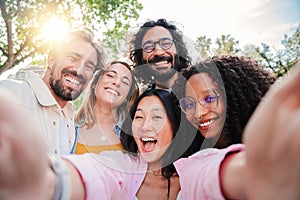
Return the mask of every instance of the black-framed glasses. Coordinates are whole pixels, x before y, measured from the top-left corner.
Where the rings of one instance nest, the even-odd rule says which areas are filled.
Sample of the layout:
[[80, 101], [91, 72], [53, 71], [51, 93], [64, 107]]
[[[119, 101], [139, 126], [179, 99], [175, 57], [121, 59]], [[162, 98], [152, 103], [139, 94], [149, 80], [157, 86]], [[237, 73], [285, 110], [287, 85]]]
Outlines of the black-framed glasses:
[[192, 97], [186, 97], [182, 98], [179, 100], [180, 106], [182, 110], [185, 114], [194, 114], [196, 109], [196, 104], [197, 102], [203, 107], [209, 110], [211, 110], [215, 109], [218, 105], [218, 99], [220, 95], [215, 91], [215, 90], [211, 89], [206, 93], [205, 93], [201, 99], [194, 100]]
[[165, 37], [164, 38], [160, 38], [159, 40], [155, 42], [151, 40], [146, 41], [142, 46], [142, 50], [143, 48], [144, 52], [149, 53], [153, 51], [155, 49], [156, 45], [156, 44], [160, 44], [159, 45], [163, 50], [167, 50], [171, 48], [173, 44], [173, 40], [171, 38]]

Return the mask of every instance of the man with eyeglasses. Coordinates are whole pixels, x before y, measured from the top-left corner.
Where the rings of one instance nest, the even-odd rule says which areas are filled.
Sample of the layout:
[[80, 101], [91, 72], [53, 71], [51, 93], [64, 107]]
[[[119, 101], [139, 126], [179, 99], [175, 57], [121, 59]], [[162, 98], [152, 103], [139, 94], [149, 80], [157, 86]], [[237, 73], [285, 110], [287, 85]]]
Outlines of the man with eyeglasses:
[[159, 19], [156, 21], [147, 21], [142, 25], [131, 41], [131, 47], [130, 58], [133, 62], [137, 77], [139, 82], [145, 85], [155, 83], [158, 88], [171, 90], [178, 77], [178, 73], [190, 66], [191, 58], [189, 57], [186, 45], [183, 40], [183, 35], [174, 24], [168, 22], [164, 19]]

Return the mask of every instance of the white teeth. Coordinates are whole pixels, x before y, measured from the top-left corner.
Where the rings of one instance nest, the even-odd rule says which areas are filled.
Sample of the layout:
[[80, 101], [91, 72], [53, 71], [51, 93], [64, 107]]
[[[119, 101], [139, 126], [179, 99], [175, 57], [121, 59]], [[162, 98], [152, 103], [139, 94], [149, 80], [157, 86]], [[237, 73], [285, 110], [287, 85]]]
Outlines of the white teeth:
[[148, 141], [152, 142], [157, 141], [153, 138], [143, 137], [140, 139], [144, 142], [150, 142]]
[[202, 127], [207, 126], [211, 124], [216, 120], [214, 119], [212, 119], [208, 121], [203, 123], [199, 123], [199, 127], [200, 126]]
[[68, 77], [65, 78], [65, 79], [75, 85], [79, 85], [81, 83], [75, 79], [72, 78], [68, 76]]
[[163, 61], [155, 63], [155, 65], [161, 65], [169, 63], [166, 61]]
[[115, 91], [111, 89], [106, 89], [106, 91], [110, 92], [112, 94], [118, 96], [119, 95], [118, 92]]

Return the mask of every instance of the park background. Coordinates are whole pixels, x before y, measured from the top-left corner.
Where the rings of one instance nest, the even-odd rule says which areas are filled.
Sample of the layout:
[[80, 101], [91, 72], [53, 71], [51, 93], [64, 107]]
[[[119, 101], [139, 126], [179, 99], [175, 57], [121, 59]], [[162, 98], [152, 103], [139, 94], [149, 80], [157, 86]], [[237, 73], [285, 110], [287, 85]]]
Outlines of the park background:
[[135, 32], [140, 25], [148, 19], [155, 20], [159, 18], [164, 18], [175, 23], [184, 35], [194, 62], [216, 55], [227, 54], [249, 56], [263, 63], [265, 67], [271, 70], [279, 76], [285, 74], [289, 69], [300, 57], [300, 0], [209, 0], [188, 0], [184, 1], [166, 0], [74, 0], [0, 0], [1, 17], [0, 22], [0, 79], [10, 78], [16, 78], [15, 74], [28, 69], [39, 70], [45, 68], [47, 50], [51, 42], [70, 29], [85, 28], [93, 32], [97, 38], [105, 47], [109, 59], [128, 58], [128, 47], [127, 43], [131, 34]]

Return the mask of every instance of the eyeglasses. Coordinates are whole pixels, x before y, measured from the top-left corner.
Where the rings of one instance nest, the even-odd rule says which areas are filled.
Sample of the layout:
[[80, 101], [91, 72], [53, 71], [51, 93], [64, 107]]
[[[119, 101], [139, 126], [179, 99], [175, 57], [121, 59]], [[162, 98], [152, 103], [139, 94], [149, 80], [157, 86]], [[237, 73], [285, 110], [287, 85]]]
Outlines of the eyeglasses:
[[160, 44], [159, 45], [163, 50], [167, 50], [171, 48], [173, 43], [173, 40], [169, 38], [165, 37], [160, 39], [156, 42], [155, 42], [151, 40], [146, 41], [142, 46], [142, 50], [143, 48], [144, 52], [149, 53], [153, 51], [155, 49], [156, 45], [156, 44]]
[[209, 110], [213, 110], [214, 109], [218, 106], [218, 102], [219, 94], [212, 89], [210, 90], [209, 90], [207, 94], [203, 95], [203, 98], [196, 101], [191, 97], [186, 97], [182, 98], [179, 100], [180, 106], [183, 112], [188, 115], [191, 114], [195, 113], [196, 105], [197, 102], [203, 107]]

